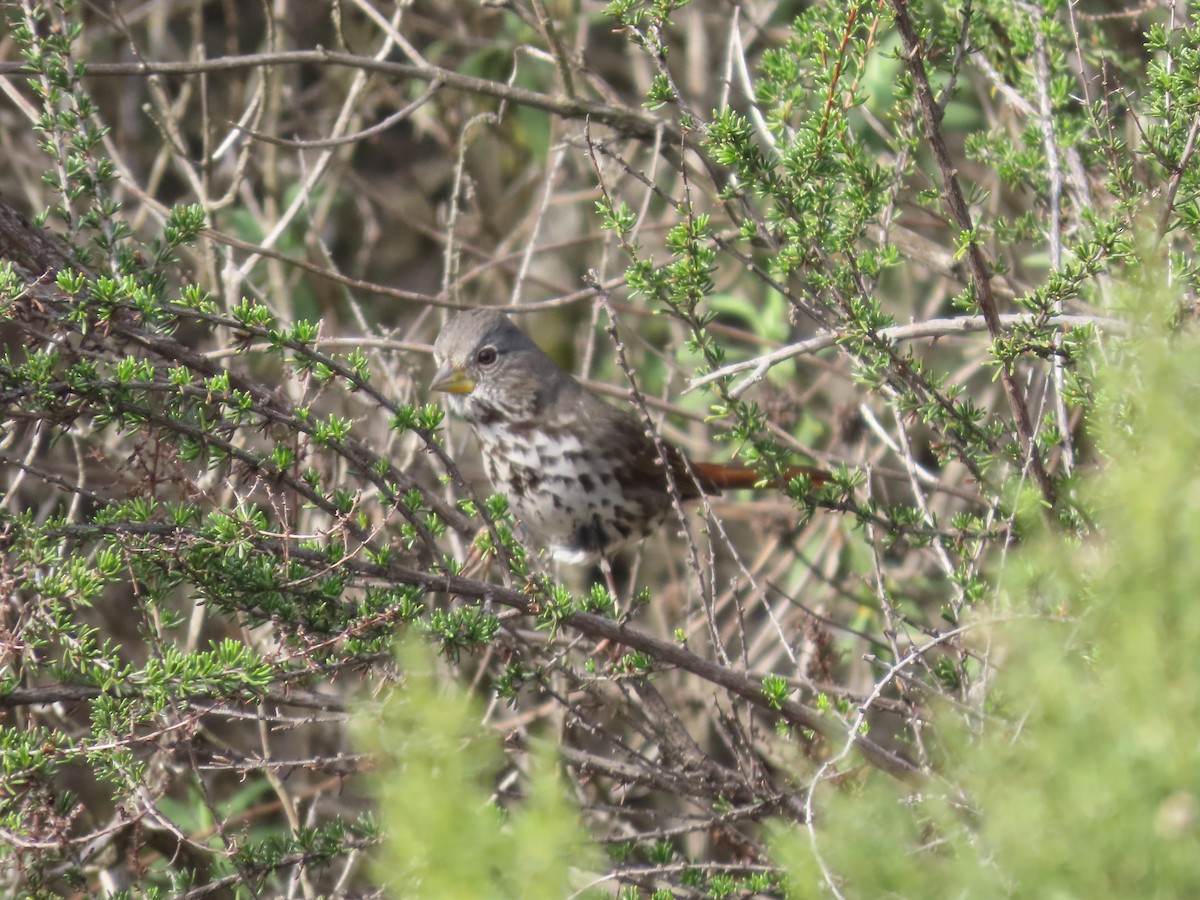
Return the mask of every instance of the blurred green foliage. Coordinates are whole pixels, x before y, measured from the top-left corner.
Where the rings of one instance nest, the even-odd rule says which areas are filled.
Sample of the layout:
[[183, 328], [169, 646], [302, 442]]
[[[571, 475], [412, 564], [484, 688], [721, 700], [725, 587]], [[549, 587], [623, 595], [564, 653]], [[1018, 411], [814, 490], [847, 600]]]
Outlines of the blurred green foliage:
[[523, 900], [559, 900], [567, 896], [605, 896], [580, 890], [597, 869], [599, 854], [588, 851], [576, 808], [567, 800], [565, 783], [558, 777], [553, 745], [547, 742], [528, 755], [528, 780], [522, 779], [522, 799], [513, 806], [502, 804], [495, 786], [507, 764], [500, 739], [481, 725], [483, 711], [475, 700], [438, 670], [441, 664], [432, 649], [410, 636], [397, 649], [403, 685], [384, 696], [380, 708], [359, 713], [357, 724], [361, 742], [379, 761], [374, 777], [386, 837], [376, 859], [377, 878], [396, 896], [437, 900], [469, 897]]
[[1033, 527], [1001, 578], [1001, 602], [993, 613], [980, 613], [968, 626], [972, 668], [986, 667], [990, 698], [981, 716], [964, 716], [945, 706], [937, 724], [947, 732], [947, 757], [939, 775], [913, 795], [878, 777], [855, 790], [819, 788], [814, 832], [779, 829], [777, 850], [793, 869], [795, 897], [811, 896], [816, 883], [832, 879], [847, 897], [1191, 897], [1200, 893], [1200, 748], [1195, 724], [1200, 720], [1200, 603], [1195, 602], [1200, 571], [1200, 420], [1186, 407], [1200, 384], [1200, 337], [1192, 325], [1179, 334], [1166, 326], [1178, 300], [1164, 288], [1168, 272], [1157, 266], [1127, 293], [1148, 324], [1097, 373], [1098, 403], [1088, 425], [1108, 465], [1081, 485], [1096, 513], [1095, 530], [1082, 540]]

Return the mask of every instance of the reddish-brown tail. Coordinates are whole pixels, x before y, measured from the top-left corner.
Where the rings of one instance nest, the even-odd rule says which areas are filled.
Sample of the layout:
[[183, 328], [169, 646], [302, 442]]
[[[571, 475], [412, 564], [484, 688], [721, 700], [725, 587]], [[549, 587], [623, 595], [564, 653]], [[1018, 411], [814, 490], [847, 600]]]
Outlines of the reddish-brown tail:
[[[761, 479], [760, 473], [753, 469], [743, 466], [718, 463], [700, 463], [692, 462], [691, 467], [706, 493], [717, 493], [722, 490], [753, 489]], [[773, 483], [766, 487], [774, 489], [782, 489], [787, 480], [807, 474], [815, 487], [827, 483], [830, 479], [830, 474], [826, 471], [812, 466], [789, 466], [781, 483]]]

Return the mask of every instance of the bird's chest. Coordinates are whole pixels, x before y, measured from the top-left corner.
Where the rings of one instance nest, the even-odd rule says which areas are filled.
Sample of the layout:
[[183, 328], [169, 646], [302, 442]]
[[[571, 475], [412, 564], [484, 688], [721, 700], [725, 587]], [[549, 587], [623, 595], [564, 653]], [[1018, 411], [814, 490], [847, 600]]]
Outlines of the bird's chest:
[[621, 505], [621, 492], [615, 470], [617, 461], [575, 431], [479, 424], [475, 426], [485, 466], [494, 488], [507, 496], [517, 520], [552, 546], [572, 542], [581, 525], [599, 516], [606, 519]]

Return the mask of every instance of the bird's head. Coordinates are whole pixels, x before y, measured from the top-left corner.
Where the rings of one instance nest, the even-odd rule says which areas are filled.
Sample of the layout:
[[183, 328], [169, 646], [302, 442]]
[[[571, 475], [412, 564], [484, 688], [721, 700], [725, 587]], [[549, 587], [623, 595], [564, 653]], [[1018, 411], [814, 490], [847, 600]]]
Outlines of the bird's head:
[[513, 419], [526, 418], [545, 397], [547, 390], [558, 388], [561, 378], [569, 379], [537, 345], [514, 325], [504, 313], [488, 309], [476, 309], [458, 313], [447, 322], [436, 339], [433, 351], [438, 368], [429, 385], [430, 391], [447, 392], [450, 409], [471, 423], [478, 424], [497, 416]]

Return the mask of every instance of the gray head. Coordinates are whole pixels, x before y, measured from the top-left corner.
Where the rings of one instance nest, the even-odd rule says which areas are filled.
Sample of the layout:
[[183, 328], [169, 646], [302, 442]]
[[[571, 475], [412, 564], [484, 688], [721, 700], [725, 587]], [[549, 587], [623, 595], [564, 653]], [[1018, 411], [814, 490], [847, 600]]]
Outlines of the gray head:
[[511, 420], [530, 418], [567, 385], [578, 384], [564, 372], [501, 312], [488, 309], [476, 309], [458, 313], [447, 322], [434, 343], [434, 357], [439, 367], [429, 386], [431, 391], [447, 391], [450, 408], [474, 425], [499, 416]]

